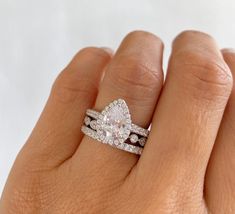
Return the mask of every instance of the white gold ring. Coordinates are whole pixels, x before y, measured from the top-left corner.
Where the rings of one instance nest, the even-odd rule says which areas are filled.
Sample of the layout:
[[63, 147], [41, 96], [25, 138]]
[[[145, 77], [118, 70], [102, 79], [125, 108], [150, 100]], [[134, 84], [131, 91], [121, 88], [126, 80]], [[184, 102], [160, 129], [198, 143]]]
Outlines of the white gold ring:
[[142, 152], [148, 137], [149, 131], [139, 126], [132, 123], [130, 114], [129, 109], [126, 103], [123, 99], [119, 99], [114, 101], [104, 108], [104, 109], [101, 113], [91, 109], [86, 110], [86, 116], [84, 120], [84, 123], [81, 130], [86, 135], [102, 143], [111, 145], [113, 147], [132, 153], [136, 154], [141, 155]]

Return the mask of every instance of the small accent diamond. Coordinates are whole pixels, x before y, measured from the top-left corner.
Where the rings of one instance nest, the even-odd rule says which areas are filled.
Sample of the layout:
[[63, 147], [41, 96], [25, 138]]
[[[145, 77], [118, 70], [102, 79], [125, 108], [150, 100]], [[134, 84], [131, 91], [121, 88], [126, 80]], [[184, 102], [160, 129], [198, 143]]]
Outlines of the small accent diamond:
[[144, 146], [146, 142], [146, 138], [143, 137], [139, 139], [139, 144], [144, 147]]
[[131, 133], [130, 138], [131, 143], [136, 143], [138, 140], [138, 136], [136, 134], [132, 134]]
[[90, 125], [91, 120], [87, 115], [84, 120], [84, 122], [86, 126]]
[[96, 120], [92, 120], [90, 123], [90, 127], [95, 130], [96, 130], [97, 123]]

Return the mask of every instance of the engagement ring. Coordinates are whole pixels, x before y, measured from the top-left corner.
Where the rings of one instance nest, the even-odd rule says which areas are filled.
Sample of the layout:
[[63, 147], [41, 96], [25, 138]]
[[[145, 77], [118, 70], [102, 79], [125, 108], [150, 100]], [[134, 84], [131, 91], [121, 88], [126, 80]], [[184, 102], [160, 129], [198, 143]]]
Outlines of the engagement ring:
[[81, 129], [84, 134], [98, 141], [116, 148], [132, 153], [140, 155], [142, 152], [148, 137], [149, 131], [139, 126], [132, 123], [130, 114], [129, 109], [126, 103], [123, 99], [119, 99], [114, 101], [104, 108], [104, 109], [101, 113], [91, 109], [86, 110], [86, 116], [84, 120], [84, 124]]

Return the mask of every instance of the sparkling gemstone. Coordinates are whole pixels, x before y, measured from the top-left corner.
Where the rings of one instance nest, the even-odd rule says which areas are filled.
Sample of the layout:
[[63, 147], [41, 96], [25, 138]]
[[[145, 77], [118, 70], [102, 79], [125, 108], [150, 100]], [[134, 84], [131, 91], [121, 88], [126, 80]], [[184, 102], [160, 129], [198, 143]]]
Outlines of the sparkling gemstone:
[[131, 133], [130, 138], [131, 143], [136, 143], [138, 140], [138, 136], [136, 134], [132, 134]]
[[86, 126], [90, 125], [91, 120], [87, 115], [84, 120], [84, 122]]
[[119, 141], [120, 143], [125, 141], [129, 136], [131, 127], [131, 123], [129, 111], [127, 106], [125, 102], [121, 100], [117, 100], [119, 101], [115, 101], [112, 103], [101, 113], [102, 117], [97, 120], [99, 120], [97, 128], [97, 133], [98, 131], [99, 135], [103, 136], [105, 141], [109, 143], [113, 143]]
[[90, 127], [95, 130], [96, 130], [96, 123], [97, 125], [96, 120], [92, 120], [90, 123]]
[[143, 137], [139, 139], [139, 144], [142, 146], [144, 146], [146, 142], [146, 138]]
[[118, 146], [120, 144], [119, 141], [120, 140], [115, 140], [114, 143], [114, 145]]

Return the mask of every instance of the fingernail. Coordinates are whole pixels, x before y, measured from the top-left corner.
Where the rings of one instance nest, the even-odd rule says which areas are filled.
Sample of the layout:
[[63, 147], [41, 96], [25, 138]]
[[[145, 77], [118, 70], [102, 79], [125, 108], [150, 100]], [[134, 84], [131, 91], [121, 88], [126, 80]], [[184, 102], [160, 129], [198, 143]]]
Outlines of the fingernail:
[[110, 55], [113, 55], [114, 52], [111, 48], [107, 47], [99, 47], [102, 49]]

